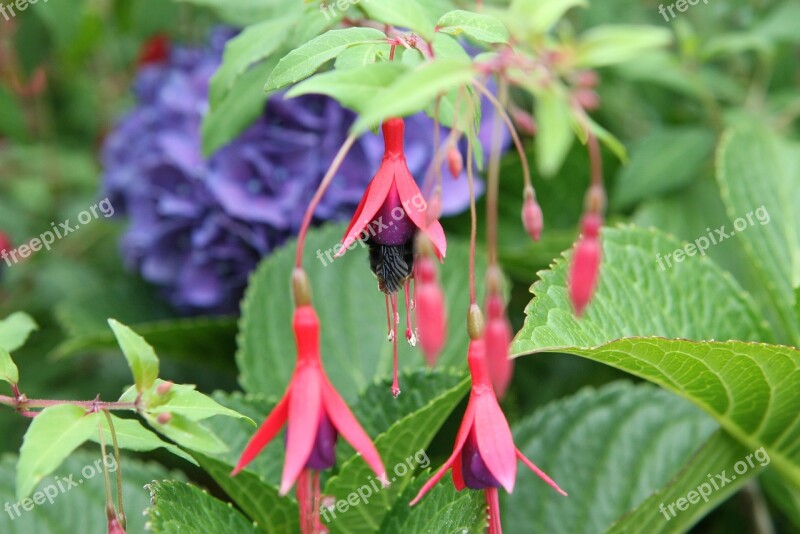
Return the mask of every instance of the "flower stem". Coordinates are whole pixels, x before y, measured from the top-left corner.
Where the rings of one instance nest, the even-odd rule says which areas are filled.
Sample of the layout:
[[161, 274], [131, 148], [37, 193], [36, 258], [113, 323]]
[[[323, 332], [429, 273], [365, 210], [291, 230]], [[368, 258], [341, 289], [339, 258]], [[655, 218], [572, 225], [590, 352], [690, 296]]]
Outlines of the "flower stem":
[[475, 270], [476, 239], [477, 235], [477, 216], [476, 201], [474, 187], [473, 164], [473, 151], [472, 142], [473, 136], [467, 135], [467, 174], [470, 203], [470, 212], [471, 222], [470, 241], [469, 270], [470, 298], [470, 304], [475, 305], [477, 300], [476, 295]]
[[26, 399], [23, 393], [15, 397], [0, 395], [0, 405], [5, 405], [16, 409], [22, 412], [26, 412], [30, 413], [30, 409], [37, 408], [44, 408], [66, 404], [78, 406], [91, 410], [138, 410], [139, 406], [137, 402], [103, 402], [98, 400], [86, 401], [60, 400], [34, 399]]
[[119, 513], [120, 524], [124, 530], [127, 530], [127, 519], [124, 512], [123, 497], [122, 475], [121, 470], [120, 451], [116, 432], [110, 411], [104, 409], [102, 411], [106, 418], [114, 447], [114, 453], [116, 464], [116, 473], [115, 471], [117, 486], [117, 501]]
[[[491, 132], [492, 140], [488, 171], [487, 198], [487, 245], [489, 266], [497, 265], [497, 230], [500, 156], [500, 143], [502, 119], [499, 113], [495, 113], [492, 122], [492, 128]], [[498, 84], [499, 103], [504, 107], [507, 100], [508, 89], [506, 81], [500, 77]]]
[[357, 137], [351, 134], [345, 141], [340, 148], [326, 174], [323, 178], [307, 208], [298, 234], [295, 264], [295, 268], [301, 268], [305, 241], [306, 236], [312, 220], [313, 214], [342, 163], [344, 159], [355, 142]]

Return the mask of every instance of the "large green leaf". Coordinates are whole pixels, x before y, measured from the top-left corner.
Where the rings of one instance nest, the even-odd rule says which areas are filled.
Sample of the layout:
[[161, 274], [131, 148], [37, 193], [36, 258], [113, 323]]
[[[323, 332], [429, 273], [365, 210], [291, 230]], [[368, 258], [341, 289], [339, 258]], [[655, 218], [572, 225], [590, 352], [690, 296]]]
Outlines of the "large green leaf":
[[681, 246], [677, 240], [656, 231], [627, 227], [621, 229], [603, 228], [603, 259], [597, 291], [584, 316], [579, 319], [573, 313], [565, 283], [568, 264], [565, 260], [558, 260], [551, 270], [539, 273], [541, 280], [530, 288], [536, 296], [526, 309], [527, 317], [524, 326], [515, 339], [512, 349], [516, 354], [542, 350], [560, 350], [567, 347], [590, 347], [628, 336], [656, 336], [702, 340], [722, 339], [760, 340], [766, 335], [751, 301], [741, 290], [733, 279], [706, 257], [686, 257], [682, 263], [673, 263], [670, 269], [663, 257]]
[[569, 9], [578, 6], [586, 7], [588, 5], [586, 0], [514, 0], [511, 4], [510, 12], [509, 16], [514, 18], [515, 24], [525, 31], [536, 34], [544, 32], [550, 29], [554, 24], [560, 20]]
[[386, 37], [379, 29], [352, 27], [344, 29], [331, 30], [313, 39], [290, 52], [280, 60], [270, 75], [264, 90], [271, 91], [280, 89], [308, 77], [326, 62], [334, 58], [349, 47], [354, 45], [380, 41]]
[[426, 108], [438, 95], [447, 93], [453, 89], [469, 84], [475, 74], [471, 62], [454, 59], [439, 59], [426, 62], [399, 78], [391, 85], [373, 95], [368, 104], [365, 105], [362, 113], [351, 128], [351, 133], [360, 134], [378, 125], [387, 118], [398, 116], [406, 116]]
[[159, 361], [152, 347], [142, 337], [126, 326], [113, 319], [109, 319], [109, 323], [131, 370], [136, 385], [136, 389], [141, 393], [151, 388], [159, 374]]
[[755, 128], [747, 131], [731, 131], [726, 134], [719, 148], [717, 175], [722, 197], [733, 225], [729, 232], [740, 240], [766, 291], [779, 320], [778, 328], [785, 342], [800, 343], [800, 326], [794, 313], [794, 288], [800, 285], [800, 213], [797, 207], [800, 196], [797, 180], [800, 158], [800, 151], [767, 131]]
[[582, 67], [598, 67], [622, 63], [636, 58], [647, 52], [669, 45], [672, 40], [672, 33], [666, 28], [656, 26], [634, 25], [609, 25], [594, 27], [583, 34], [577, 52], [576, 63]]
[[[18, 501], [14, 491], [15, 467], [16, 457], [9, 455], [4, 456], [0, 462], [0, 501], [10, 503], [12, 512], [0, 514], [0, 532], [7, 534], [53, 534], [98, 533], [107, 531], [106, 504], [103, 476], [100, 467], [101, 456], [98, 447], [93, 453], [82, 451], [75, 452], [59, 468], [53, 478], [46, 479], [36, 487], [33, 495], [40, 493], [54, 497], [43, 502], [26, 511]], [[171, 473], [158, 464], [123, 457], [122, 462], [124, 502], [128, 525], [128, 532], [135, 533], [145, 532], [146, 517], [142, 514], [150, 504], [150, 497], [144, 485], [156, 479], [183, 478], [179, 473]], [[67, 480], [75, 482], [79, 486], [72, 486]], [[36, 497], [37, 501], [42, 502], [41, 497]], [[17, 504], [18, 515], [14, 509]]]
[[[733, 474], [737, 462], [744, 461], [751, 452], [724, 431], [718, 430], [711, 437], [670, 482], [637, 506], [635, 510], [624, 516], [607, 531], [608, 534], [624, 534], [645, 532], [649, 534], [685, 532], [701, 518], [736, 491], [751, 478], [763, 472], [762, 465], [754, 460], [754, 468], [750, 468], [743, 474]], [[670, 511], [670, 504], [676, 504]], [[678, 505], [680, 499], [686, 500]]]
[[99, 432], [99, 413], [88, 414], [84, 408], [72, 405], [59, 405], [45, 409], [34, 418], [26, 434], [21, 448], [16, 477], [17, 496], [20, 500], [30, 495], [34, 488], [43, 478], [51, 473], [78, 447], [90, 438], [92, 434]]
[[[121, 418], [117, 416], [111, 415], [118, 446], [122, 449], [133, 451], [151, 451], [162, 447], [173, 454], [186, 460], [191, 463], [196, 463], [193, 458], [178, 447], [164, 441], [151, 431], [144, 427], [138, 419], [130, 418]], [[102, 421], [103, 429], [103, 439], [106, 444], [113, 444], [113, 438], [108, 423], [104, 417]], [[92, 434], [89, 439], [100, 444], [99, 431], [98, 434]]]
[[574, 137], [572, 129], [572, 117], [569, 105], [564, 94], [555, 90], [549, 90], [537, 96], [535, 114], [540, 133], [535, 138], [538, 168], [543, 175], [549, 177], [556, 173], [561, 166], [571, 146]]
[[[430, 459], [425, 450], [444, 422], [458, 403], [462, 400], [469, 388], [469, 381], [465, 379], [457, 385], [444, 391], [420, 409], [395, 422], [388, 430], [375, 439], [375, 444], [380, 453], [391, 484], [383, 489], [360, 455], [356, 455], [343, 464], [338, 474], [330, 479], [324, 489], [324, 494], [334, 497], [338, 503], [355, 495], [359, 496], [357, 505], [341, 505], [345, 512], [338, 508], [323, 520], [332, 533], [379, 533], [380, 526], [387, 513], [413, 479], [411, 475], [415, 470], [430, 468]], [[356, 491], [367, 486], [371, 487], [368, 496], [361, 495]]]
[[36, 322], [28, 315], [22, 312], [14, 312], [0, 322], [0, 347], [11, 353], [21, 347], [25, 342], [31, 333], [38, 328]]
[[[585, 389], [572, 396], [547, 405], [514, 426], [515, 441], [524, 454], [553, 478], [570, 495], [564, 498], [520, 464], [515, 491], [504, 498], [504, 523], [510, 532], [536, 531], [556, 533], [602, 532], [620, 517], [667, 483], [694, 451], [703, 444], [716, 427], [712, 419], [690, 404], [675, 396], [648, 385], [633, 386], [624, 382], [617, 382], [597, 390]], [[693, 481], [687, 491], [699, 483]]]
[[19, 383], [19, 372], [17, 367], [8, 351], [4, 348], [0, 347], [0, 379], [13, 385]]
[[413, 499], [430, 477], [424, 475], [417, 478], [398, 499], [393, 508], [386, 516], [380, 530], [381, 534], [431, 533], [464, 534], [482, 534], [486, 532], [487, 522], [487, 515], [485, 498], [482, 491], [467, 491], [457, 492], [451, 484], [440, 483], [427, 493], [424, 499], [412, 508], [407, 504]]
[[416, 0], [405, 0], [401, 3], [394, 0], [371, 0], [360, 2], [359, 7], [364, 10], [370, 19], [390, 25], [410, 29], [428, 39], [433, 37], [434, 25], [427, 10]]
[[[390, 376], [392, 360], [392, 345], [387, 341], [384, 297], [376, 288], [375, 279], [369, 269], [366, 248], [358, 247], [331, 263], [327, 257], [344, 234], [344, 225], [330, 225], [309, 232], [306, 244], [308, 254], [305, 265], [314, 293], [314, 304], [321, 321], [321, 343], [324, 366], [331, 380], [347, 401], [353, 402], [360, 392], [374, 382]], [[294, 242], [272, 253], [253, 274], [243, 305], [237, 359], [241, 371], [240, 382], [245, 390], [252, 393], [279, 396], [283, 394], [294, 368], [296, 348], [291, 333], [292, 308], [289, 282], [294, 263]], [[441, 278], [450, 319], [448, 323], [448, 342], [439, 360], [441, 367], [464, 367], [467, 344], [463, 315], [468, 306], [467, 276], [468, 246], [457, 239], [449, 239], [447, 257], [441, 269]], [[424, 358], [401, 338], [399, 357], [401, 369], [420, 368]], [[484, 266], [479, 257], [477, 272], [483, 272]]]
[[229, 504], [218, 500], [196, 486], [176, 481], [167, 480], [149, 484], [148, 488], [151, 494], [152, 505], [147, 512], [149, 520], [150, 531], [156, 534], [205, 534], [211, 532], [244, 534], [259, 532], [258, 528], [243, 515]]
[[438, 31], [456, 36], [463, 34], [479, 41], [494, 44], [506, 43], [509, 37], [508, 31], [501, 21], [492, 16], [461, 10], [456, 10], [447, 13], [438, 20], [437, 25]]
[[615, 206], [620, 209], [624, 209], [645, 198], [655, 197], [662, 194], [685, 186], [696, 177], [702, 165], [708, 161], [713, 149], [714, 138], [711, 131], [695, 128], [671, 128], [657, 130], [641, 140], [632, 151], [630, 163], [621, 169], [618, 175], [612, 199]]

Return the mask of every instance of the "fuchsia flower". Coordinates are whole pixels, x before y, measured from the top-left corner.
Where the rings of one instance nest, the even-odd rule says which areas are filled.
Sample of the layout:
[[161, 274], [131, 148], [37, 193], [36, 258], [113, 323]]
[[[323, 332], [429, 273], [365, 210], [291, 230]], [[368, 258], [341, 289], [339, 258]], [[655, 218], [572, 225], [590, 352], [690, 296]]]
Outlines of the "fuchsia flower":
[[414, 277], [415, 283], [414, 287], [420, 346], [428, 364], [433, 367], [445, 343], [447, 324], [443, 292], [436, 275], [436, 267], [432, 258], [427, 255], [421, 255], [416, 263]]
[[404, 290], [406, 309], [406, 338], [411, 345], [416, 345], [417, 337], [412, 326], [411, 313], [413, 306], [410, 297], [410, 282], [414, 269], [414, 240], [420, 231], [430, 240], [437, 258], [441, 261], [446, 253], [446, 238], [439, 220], [427, 213], [428, 205], [407, 166], [403, 145], [404, 131], [404, 120], [392, 117], [383, 123], [383, 131], [385, 148], [383, 161], [366, 190], [346, 231], [336, 258], [342, 255], [358, 240], [364, 240], [369, 246], [370, 268], [377, 277], [379, 289], [386, 294], [386, 304], [389, 339], [394, 343], [394, 379], [391, 391], [395, 396], [399, 395], [396, 327], [399, 323], [398, 291]]
[[[321, 364], [319, 348], [319, 323], [312, 305], [303, 305], [295, 310], [293, 325], [297, 346], [297, 362], [293, 377], [285, 394], [247, 445], [232, 474], [236, 476], [277, 434], [283, 425], [287, 423], [286, 440], [286, 455], [279, 494], [285, 495], [301, 476], [305, 479], [309, 477], [308, 470], [319, 471], [332, 467], [335, 462], [335, 446], [339, 432], [362, 457], [383, 483], [388, 485], [383, 464], [376, 448], [329, 380]], [[298, 486], [298, 500], [307, 495], [307, 488]]]
[[515, 446], [509, 425], [498, 403], [489, 377], [483, 338], [470, 341], [468, 352], [468, 360], [472, 381], [472, 388], [468, 404], [456, 438], [454, 451], [445, 463], [423, 487], [409, 505], [415, 505], [451, 468], [454, 485], [459, 492], [466, 487], [471, 489], [486, 490], [490, 519], [490, 533], [500, 533], [498, 488], [503, 486], [510, 494], [514, 487], [516, 475], [516, 463], [518, 459], [562, 495], [567, 495], [555, 482], [527, 458]]
[[597, 282], [601, 260], [601, 246], [598, 238], [600, 229], [602, 225], [602, 219], [598, 214], [590, 213], [583, 217], [582, 224], [582, 236], [576, 246], [569, 275], [569, 293], [576, 315], [581, 316], [593, 295]]

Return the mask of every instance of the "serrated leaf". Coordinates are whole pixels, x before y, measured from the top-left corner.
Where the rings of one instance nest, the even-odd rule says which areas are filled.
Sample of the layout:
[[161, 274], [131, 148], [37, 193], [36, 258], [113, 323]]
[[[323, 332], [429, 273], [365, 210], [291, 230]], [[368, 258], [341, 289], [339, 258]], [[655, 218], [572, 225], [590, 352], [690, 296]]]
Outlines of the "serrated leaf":
[[703, 444], [716, 428], [713, 420], [685, 401], [649, 385], [633, 385], [620, 381], [598, 389], [586, 388], [571, 396], [547, 405], [513, 426], [515, 442], [523, 453], [550, 476], [570, 495], [565, 499], [523, 466], [519, 466], [515, 491], [504, 498], [503, 525], [511, 532], [536, 531], [557, 533], [602, 532], [623, 515], [669, 482], [691, 455]]
[[[700, 519], [739, 489], [748, 480], [763, 473], [761, 466], [755, 463], [755, 468], [747, 470], [744, 474], [731, 475], [737, 461], [743, 461], [751, 452], [722, 430], [718, 430], [708, 440], [672, 480], [606, 531], [607, 534], [630, 534], [644, 532], [650, 534], [686, 532]], [[674, 505], [671, 513], [668, 507], [681, 499], [686, 499], [690, 491], [703, 494], [691, 497], [698, 502], [691, 503], [682, 511]], [[714, 475], [719, 475], [729, 480], [723, 486]]]
[[[170, 443], [165, 442], [154, 433], [144, 427], [138, 419], [126, 418], [121, 418], [112, 414], [111, 418], [113, 422], [118, 445], [122, 449], [140, 452], [152, 451], [162, 447], [171, 453], [196, 465], [196, 461], [181, 449]], [[107, 421], [104, 416], [102, 420], [105, 444], [109, 446], [113, 444], [112, 435]], [[90, 440], [100, 444], [99, 433], [91, 435]]]
[[[384, 297], [376, 288], [374, 278], [369, 269], [366, 247], [357, 246], [342, 257], [331, 263], [333, 247], [340, 241], [345, 225], [327, 225], [309, 232], [305, 250], [320, 252], [308, 256], [304, 266], [312, 285], [314, 304], [321, 321], [321, 346], [325, 369], [334, 385], [348, 402], [353, 402], [361, 391], [376, 381], [391, 376], [392, 362], [392, 345], [387, 341]], [[291, 333], [292, 307], [286, 305], [291, 299], [289, 281], [294, 264], [294, 241], [274, 251], [253, 274], [243, 303], [237, 359], [241, 373], [239, 379], [246, 392], [277, 397], [284, 393], [294, 368], [296, 348]], [[448, 256], [441, 268], [441, 278], [449, 317], [461, 317], [468, 304], [467, 273], [463, 267], [468, 262], [468, 248], [465, 242], [451, 238], [448, 243]], [[439, 366], [464, 368], [467, 342], [463, 332], [463, 322], [451, 319], [448, 323], [448, 341], [439, 359]], [[423, 361], [421, 354], [404, 343], [399, 343], [400, 371], [419, 367]], [[481, 273], [485, 264], [479, 256], [477, 270]]]
[[361, 111], [375, 93], [387, 87], [408, 70], [404, 64], [397, 62], [382, 62], [341, 70], [336, 70], [316, 75], [295, 86], [287, 92], [286, 97], [291, 98], [306, 94], [324, 94], [336, 99], [341, 105], [357, 112]]
[[17, 384], [19, 381], [19, 372], [8, 351], [4, 348], [0, 348], [0, 380], [6, 381], [10, 384]]
[[[432, 400], [423, 408], [414, 412], [398, 421], [374, 440], [386, 468], [391, 485], [374, 492], [369, 497], [360, 499], [359, 504], [344, 512], [331, 513], [323, 518], [323, 524], [329, 528], [331, 533], [376, 533], [388, 511], [412, 480], [411, 472], [417, 469], [430, 467], [430, 460], [425, 450], [451, 412], [467, 393], [470, 382], [465, 378], [460, 384], [447, 390]], [[324, 494], [333, 496], [337, 501], [348, 498], [356, 489], [366, 485], [381, 486], [374, 478], [374, 474], [358, 454], [343, 464], [338, 474], [330, 479], [324, 489]]]
[[641, 140], [633, 149], [630, 162], [618, 173], [612, 198], [614, 206], [618, 209], [625, 209], [644, 199], [655, 197], [688, 185], [698, 174], [702, 165], [707, 162], [712, 152], [714, 143], [714, 134], [708, 130], [695, 128], [671, 128], [657, 130]]
[[204, 156], [208, 157], [228, 143], [249, 126], [263, 111], [263, 106], [270, 94], [263, 90], [263, 80], [277, 63], [274, 58], [255, 65], [237, 78], [228, 92], [216, 105], [212, 106], [203, 119], [201, 128], [203, 151]]
[[571, 125], [573, 121], [569, 105], [562, 95], [554, 91], [547, 91], [537, 95], [536, 101], [535, 116], [539, 129], [539, 133], [535, 138], [537, 161], [540, 172], [545, 176], [551, 176], [559, 170], [572, 144], [574, 138]]
[[351, 128], [351, 133], [360, 134], [378, 125], [386, 119], [395, 116], [406, 116], [421, 110], [427, 106], [440, 94], [446, 93], [453, 89], [470, 83], [475, 74], [471, 62], [449, 59], [428, 61], [398, 79], [393, 84], [374, 95]]
[[228, 450], [228, 446], [215, 434], [202, 424], [183, 415], [173, 414], [169, 421], [164, 424], [159, 423], [155, 417], [145, 413], [145, 418], [150, 426], [179, 445], [193, 451], [209, 454], [218, 454]]
[[548, 348], [558, 351], [566, 347], [596, 346], [620, 338], [632, 336], [657, 336], [698, 340], [727, 339], [760, 340], [769, 334], [761, 326], [759, 316], [751, 300], [731, 277], [707, 258], [698, 255], [687, 257], [680, 263], [672, 261], [670, 268], [664, 257], [682, 245], [675, 239], [656, 231], [625, 227], [602, 229], [603, 258], [597, 290], [583, 317], [578, 320], [573, 313], [566, 286], [567, 262], [559, 259], [550, 270], [539, 273], [541, 280], [532, 286], [531, 291], [536, 296], [527, 307], [525, 324], [514, 340], [512, 351], [517, 354]]
[[25, 435], [17, 467], [16, 485], [18, 500], [30, 495], [36, 485], [45, 477], [51, 473], [78, 447], [88, 440], [92, 434], [99, 432], [98, 421], [102, 414], [96, 413], [88, 414], [84, 408], [73, 405], [64, 404], [47, 408], [39, 413], [33, 420]]
[[209, 90], [209, 101], [212, 108], [219, 104], [240, 76], [246, 72], [251, 65], [266, 59], [280, 48], [292, 27], [299, 18], [300, 13], [296, 11], [290, 11], [288, 15], [278, 18], [265, 20], [247, 27], [238, 35], [227, 41], [222, 62], [210, 81]]
[[672, 38], [672, 33], [666, 28], [655, 26], [618, 24], [620, 25], [605, 25], [593, 28], [582, 34], [577, 52], [576, 64], [582, 67], [599, 67], [622, 63], [636, 58], [649, 51], [670, 45]]
[[243, 514], [233, 508], [231, 504], [220, 501], [194, 485], [173, 481], [152, 482], [148, 487], [153, 505], [146, 511], [149, 518], [150, 531], [156, 534], [202, 534], [211, 532], [244, 534], [261, 532]]
[[508, 31], [500, 20], [492, 16], [461, 10], [456, 10], [447, 13], [440, 18], [437, 23], [438, 31], [456, 36], [464, 34], [476, 40], [492, 44], [496, 44], [507, 43], [509, 36]]
[[158, 376], [159, 370], [159, 361], [152, 347], [140, 336], [128, 327], [110, 318], [109, 323], [131, 370], [137, 389], [140, 393], [150, 389]]
[[271, 73], [265, 87], [265, 91], [272, 91], [280, 89], [308, 77], [326, 62], [332, 59], [349, 47], [354, 45], [380, 41], [386, 37], [384, 33], [372, 28], [365, 28], [353, 27], [344, 29], [331, 30], [313, 39], [288, 53], [285, 57], [280, 60]]
[[370, 0], [359, 3], [359, 7], [373, 20], [393, 26], [410, 29], [427, 39], [433, 38], [434, 25], [426, 9], [416, 0], [405, 0], [401, 3], [394, 0]]
[[487, 524], [486, 502], [483, 492], [467, 490], [458, 493], [452, 485], [445, 483], [438, 484], [428, 492], [423, 500], [412, 508], [407, 504], [413, 499], [430, 477], [424, 475], [417, 478], [402, 494], [384, 520], [380, 529], [381, 534], [431, 533], [464, 534], [482, 534], [486, 532]]
[[733, 225], [731, 232], [735, 233], [768, 295], [778, 322], [775, 326], [789, 343], [800, 343], [800, 325], [795, 315], [794, 289], [800, 282], [800, 214], [797, 208], [800, 192], [797, 183], [797, 173], [800, 152], [772, 133], [759, 129], [749, 129], [745, 131], [728, 131], [720, 144], [717, 163], [717, 177], [723, 201]]
[[21, 312], [15, 312], [0, 321], [0, 347], [9, 352], [12, 352], [23, 346], [30, 334], [39, 328], [36, 323], [28, 314]]
[[[4, 534], [66, 534], [107, 532], [105, 491], [102, 470], [96, 468], [102, 460], [98, 447], [93, 452], [77, 451], [64, 461], [52, 477], [48, 477], [38, 485], [33, 494], [55, 495], [52, 500], [44, 500], [42, 505], [36, 505], [43, 500], [37, 497], [32, 510], [26, 511], [18, 501], [14, 491], [15, 467], [16, 456], [4, 455], [0, 463], [0, 501], [11, 504], [12, 515], [5, 512], [0, 515], [0, 531]], [[181, 473], [168, 471], [163, 467], [153, 462], [144, 462], [125, 456], [122, 461], [124, 503], [128, 522], [128, 532], [137, 533], [145, 532], [146, 517], [142, 514], [150, 504], [150, 497], [143, 485], [157, 479], [173, 478], [184, 479]], [[88, 473], [91, 467], [93, 476], [89, 479], [81, 472], [86, 469]], [[72, 487], [68, 480], [78, 483], [78, 487]], [[58, 481], [64, 490], [59, 489]], [[14, 511], [14, 504], [19, 512]]]

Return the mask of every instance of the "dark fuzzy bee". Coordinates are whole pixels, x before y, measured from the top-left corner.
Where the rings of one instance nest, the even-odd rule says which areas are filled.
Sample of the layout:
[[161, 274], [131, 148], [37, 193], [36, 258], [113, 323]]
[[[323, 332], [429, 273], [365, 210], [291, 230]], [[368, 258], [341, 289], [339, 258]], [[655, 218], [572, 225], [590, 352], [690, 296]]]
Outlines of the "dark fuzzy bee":
[[414, 236], [406, 242], [399, 245], [384, 245], [376, 243], [372, 240], [368, 240], [370, 268], [377, 278], [379, 290], [387, 294], [396, 293], [400, 291], [413, 272], [414, 248]]

